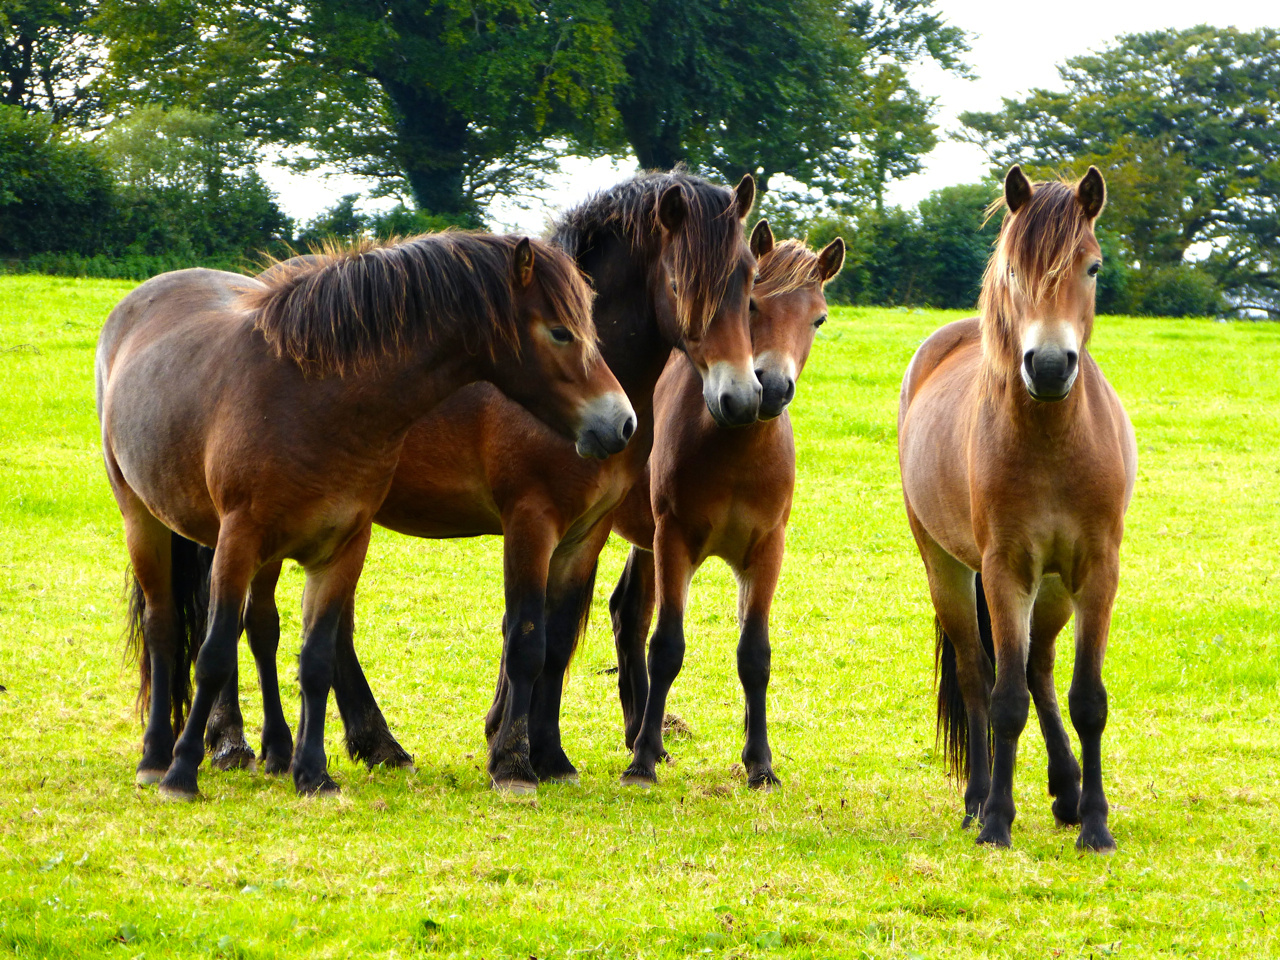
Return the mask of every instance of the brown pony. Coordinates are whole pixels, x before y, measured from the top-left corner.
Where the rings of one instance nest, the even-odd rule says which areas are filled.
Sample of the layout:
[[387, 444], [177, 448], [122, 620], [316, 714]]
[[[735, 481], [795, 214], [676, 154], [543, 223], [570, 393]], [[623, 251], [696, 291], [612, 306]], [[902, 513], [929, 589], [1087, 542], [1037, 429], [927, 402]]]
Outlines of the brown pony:
[[[624, 784], [648, 786], [656, 780], [655, 762], [664, 756], [662, 729], [667, 694], [681, 666], [685, 647], [683, 614], [691, 577], [709, 555], [728, 561], [738, 578], [740, 638], [737, 654], [739, 676], [744, 690], [746, 741], [742, 756], [749, 786], [766, 789], [778, 784], [767, 739], [766, 694], [770, 672], [769, 613], [781, 566], [795, 480], [795, 449], [787, 407], [827, 309], [822, 287], [843, 267], [844, 242], [838, 237], [817, 255], [793, 239], [776, 246], [768, 222], [761, 220], [753, 232], [750, 245], [759, 262], [750, 323], [757, 371], [765, 388], [759, 423], [728, 430], [708, 416], [700, 399], [697, 373], [684, 358], [673, 354], [655, 391], [655, 440], [646, 475], [615, 514], [614, 529], [635, 544], [610, 602], [619, 664], [619, 685], [628, 747], [634, 749], [633, 761], [621, 778]], [[658, 614], [645, 668], [645, 642], [656, 594]]]
[[[1093, 166], [1078, 183], [1030, 183], [1016, 165], [1006, 177], [1002, 202], [1008, 211], [983, 283], [980, 317], [951, 323], [934, 333], [916, 352], [903, 380], [899, 417], [899, 457], [908, 518], [925, 565], [937, 618], [938, 732], [954, 774], [967, 767], [964, 826], [980, 817], [979, 843], [1009, 846], [1014, 815], [1012, 783], [1017, 744], [1033, 697], [1048, 750], [1048, 782], [1055, 816], [1061, 824], [1080, 824], [1079, 849], [1113, 851], [1101, 774], [1100, 743], [1108, 711], [1101, 671], [1118, 579], [1123, 519], [1137, 474], [1134, 431], [1116, 394], [1087, 350], [1094, 320], [1095, 278], [1102, 261], [1093, 226], [1105, 203], [1104, 177]], [[1070, 715], [1081, 742], [1083, 782], [1059, 713], [1053, 682], [1055, 639], [1074, 611], [1076, 660], [1069, 696]], [[994, 747], [994, 766], [988, 760], [989, 736]]]
[[[338, 628], [353, 601], [376, 509], [385, 497], [409, 426], [446, 396], [475, 379], [490, 378], [555, 427], [589, 446], [597, 436], [618, 436], [633, 413], [598, 352], [588, 289], [571, 262], [554, 248], [522, 238], [450, 233], [282, 264], [258, 279], [204, 269], [160, 275], [137, 288], [113, 310], [100, 336], [96, 360], [96, 395], [108, 476], [122, 514], [136, 586], [132, 611], [151, 708], [138, 781], [156, 782], [165, 796], [194, 797], [209, 712], [232, 670], [246, 602], [285, 557], [305, 567], [304, 638], [299, 672], [304, 708], [292, 773], [299, 793], [337, 790], [327, 772], [322, 733]], [[216, 546], [209, 581], [207, 633], [200, 643], [197, 588], [190, 541]], [[190, 651], [197, 643], [196, 688], [185, 727], [181, 722]], [[272, 663], [267, 694], [278, 700]]]
[[[553, 229], [552, 242], [574, 258], [598, 291], [593, 309], [603, 354], [634, 406], [640, 426], [624, 454], [591, 464], [575, 456], [571, 445], [488, 384], [474, 384], [451, 397], [410, 429], [389, 494], [375, 517], [376, 522], [407, 535], [434, 538], [504, 535], [505, 604], [503, 661], [485, 733], [490, 745], [488, 769], [495, 786], [515, 792], [533, 792], [539, 780], [574, 780], [578, 774], [560, 744], [559, 711], [563, 678], [589, 612], [598, 557], [611, 528], [610, 514], [643, 471], [652, 440], [652, 396], [673, 347], [689, 359], [708, 417], [729, 425], [756, 419], [762, 394], [753, 363], [748, 308], [755, 266], [742, 226], [755, 196], [750, 176], [731, 191], [680, 171], [642, 174], [605, 191], [565, 214]], [[352, 756], [369, 762], [408, 765], [412, 760], [391, 735], [355, 656], [349, 616], [340, 628], [334, 689]], [[215, 752], [231, 766], [249, 762], [253, 755], [244, 739], [234, 684], [220, 700]], [[248, 629], [255, 648], [274, 655], [278, 627], [268, 589], [255, 591]], [[265, 732], [285, 724], [279, 712], [263, 726], [268, 768], [287, 758], [287, 731], [273, 747]]]

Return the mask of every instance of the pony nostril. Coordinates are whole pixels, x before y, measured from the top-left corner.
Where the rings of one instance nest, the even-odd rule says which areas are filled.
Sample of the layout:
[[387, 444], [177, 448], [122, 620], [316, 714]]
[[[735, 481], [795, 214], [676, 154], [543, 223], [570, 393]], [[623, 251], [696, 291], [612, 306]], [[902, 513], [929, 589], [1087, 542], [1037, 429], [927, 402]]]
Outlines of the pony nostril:
[[1029, 374], [1034, 375], [1034, 366], [1035, 350], [1027, 350], [1023, 358], [1024, 365]]
[[765, 370], [760, 368], [755, 368], [754, 373], [757, 381], [763, 382], [765, 375]]
[[621, 436], [624, 441], [629, 441], [633, 435], [636, 428], [636, 418], [632, 415], [623, 423], [621, 430]]
[[789, 379], [787, 382], [786, 389], [784, 395], [785, 401], [789, 403], [794, 397], [796, 390], [796, 384], [794, 380]]
[[1067, 370], [1068, 374], [1076, 368], [1078, 361], [1078, 353], [1075, 351], [1067, 351], [1066, 357], [1067, 361]]

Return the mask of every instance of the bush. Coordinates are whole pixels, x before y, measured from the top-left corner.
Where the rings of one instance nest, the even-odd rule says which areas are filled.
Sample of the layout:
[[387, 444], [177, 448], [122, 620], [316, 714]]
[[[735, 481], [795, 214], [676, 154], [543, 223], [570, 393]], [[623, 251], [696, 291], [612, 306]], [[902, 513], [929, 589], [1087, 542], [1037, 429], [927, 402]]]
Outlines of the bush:
[[1175, 266], [1158, 267], [1138, 273], [1134, 279], [1133, 312], [1144, 315], [1176, 317], [1193, 316], [1214, 316], [1222, 311], [1224, 304], [1222, 295], [1215, 280], [1206, 272], [1190, 264], [1180, 264]]
[[112, 181], [106, 165], [90, 145], [61, 138], [51, 123], [40, 115], [29, 116], [19, 108], [5, 105], [0, 106], [0, 257], [22, 257], [41, 251], [60, 251], [90, 254], [100, 249], [103, 237], [110, 233], [114, 196]]

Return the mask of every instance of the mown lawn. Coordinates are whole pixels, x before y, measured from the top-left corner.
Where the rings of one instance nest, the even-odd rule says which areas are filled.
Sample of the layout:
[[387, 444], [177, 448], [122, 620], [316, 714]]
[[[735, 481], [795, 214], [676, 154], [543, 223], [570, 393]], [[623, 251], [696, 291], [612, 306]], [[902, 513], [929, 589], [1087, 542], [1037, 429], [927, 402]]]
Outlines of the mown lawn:
[[[625, 764], [605, 601], [626, 554], [616, 542], [605, 553], [592, 625], [566, 695], [565, 744], [583, 774], [580, 787], [545, 787], [535, 800], [507, 800], [488, 789], [481, 721], [491, 695], [500, 642], [500, 545], [495, 539], [427, 543], [376, 533], [358, 602], [360, 652], [395, 732], [416, 757], [418, 772], [364, 771], [341, 753], [337, 712], [331, 709], [328, 747], [341, 799], [299, 800], [289, 782], [246, 772], [202, 774], [202, 802], [170, 805], [132, 783], [142, 733], [120, 641], [125, 557], [119, 519], [100, 464], [91, 390], [95, 333], [128, 283], [0, 277], [0, 713], [0, 955], [141, 957], [204, 956], [737, 957], [1256, 957], [1280, 954], [1280, 510], [1280, 327], [1124, 318], [1100, 319], [1093, 348], [1136, 422], [1141, 454], [1106, 673], [1111, 704], [1104, 768], [1119, 853], [1107, 859], [1076, 854], [1073, 833], [1054, 828], [1044, 784], [1044, 750], [1033, 722], [1023, 740], [1012, 851], [979, 850], [959, 827], [962, 806], [933, 749], [931, 608], [899, 498], [894, 443], [897, 382], [916, 343], [951, 315], [916, 311], [833, 309], [793, 406], [801, 460], [789, 553], [773, 617], [772, 739], [783, 790], [763, 797], [748, 791], [735, 767], [742, 739], [731, 577], [715, 562], [695, 582], [688, 625], [689, 651], [669, 704], [693, 733], [668, 744], [676, 759], [649, 793], [619, 787]], [[281, 581], [286, 653], [296, 655], [301, 578], [295, 568]], [[289, 667], [281, 671], [287, 708], [296, 716], [297, 689]], [[256, 688], [241, 692], [249, 725], [261, 718]], [[1064, 698], [1072, 653], [1065, 643], [1058, 675]]]

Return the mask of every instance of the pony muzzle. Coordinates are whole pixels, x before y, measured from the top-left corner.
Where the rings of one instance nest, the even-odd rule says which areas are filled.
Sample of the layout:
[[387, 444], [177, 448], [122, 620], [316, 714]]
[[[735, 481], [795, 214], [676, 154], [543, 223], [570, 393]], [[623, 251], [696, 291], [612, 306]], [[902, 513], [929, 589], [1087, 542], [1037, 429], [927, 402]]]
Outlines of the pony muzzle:
[[796, 378], [795, 363], [791, 358], [768, 351], [754, 359], [755, 374], [761, 385], [762, 391], [758, 417], [759, 421], [770, 420], [780, 416], [795, 396], [796, 390]]
[[1025, 385], [1032, 398], [1041, 402], [1055, 402], [1063, 400], [1069, 395], [1079, 371], [1079, 353], [1076, 332], [1069, 324], [1038, 321], [1030, 325], [1022, 341], [1022, 354], [1020, 372]]
[[703, 395], [709, 411], [716, 423], [723, 427], [742, 426], [755, 422], [759, 418], [763, 388], [751, 367], [741, 368], [724, 360], [710, 365], [703, 377]]
[[617, 390], [597, 396], [582, 405], [576, 442], [576, 452], [583, 458], [604, 459], [623, 450], [635, 432], [638, 423], [636, 414], [625, 393]]

